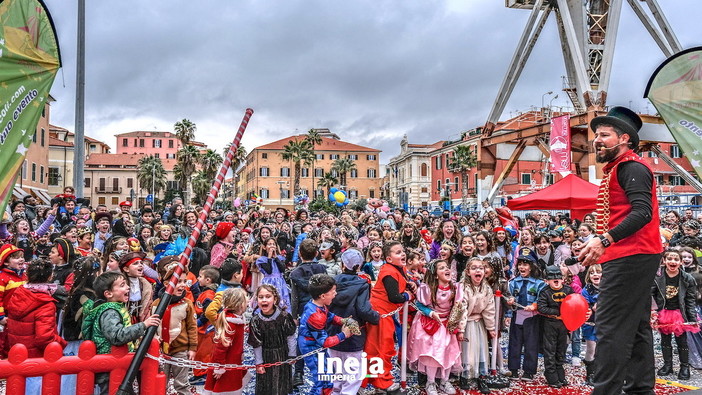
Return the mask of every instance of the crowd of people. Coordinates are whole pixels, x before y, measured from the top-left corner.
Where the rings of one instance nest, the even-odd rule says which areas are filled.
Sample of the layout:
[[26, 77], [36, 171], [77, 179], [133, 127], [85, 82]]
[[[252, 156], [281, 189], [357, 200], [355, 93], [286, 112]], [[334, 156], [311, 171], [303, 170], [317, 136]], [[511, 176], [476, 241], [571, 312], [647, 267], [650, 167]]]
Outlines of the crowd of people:
[[[584, 266], [579, 252], [596, 234], [595, 214], [578, 221], [563, 213], [536, 212], [506, 219], [486, 204], [482, 211], [469, 214], [390, 211], [344, 209], [336, 213], [254, 207], [232, 211], [212, 209], [163, 317], [153, 314], [203, 209], [189, 208], [178, 198], [158, 210], [148, 204], [136, 208], [127, 200], [114, 210], [76, 198], [69, 187], [48, 206], [38, 206], [31, 196], [11, 203], [11, 215], [0, 222], [0, 325], [0, 357], [6, 358], [11, 344], [25, 344], [30, 357], [42, 357], [45, 346], [54, 341], [64, 346], [64, 355], [75, 355], [81, 342], [92, 339], [99, 354], [109, 354], [112, 346], [127, 345], [132, 351], [149, 326], [156, 326], [164, 361], [163, 367], [178, 394], [189, 394], [203, 384], [205, 393], [239, 393], [254, 379], [256, 394], [289, 394], [307, 380], [313, 382], [310, 393], [356, 394], [361, 388], [377, 388], [392, 394], [403, 393], [392, 371], [401, 341], [401, 307], [409, 301], [407, 364], [427, 394], [455, 394], [460, 389], [476, 388], [482, 393], [491, 393], [487, 379], [494, 352], [498, 372], [512, 380], [534, 380], [541, 353], [546, 383], [555, 389], [570, 385], [563, 370], [569, 353], [571, 364], [584, 370], [585, 384], [590, 384], [596, 369], [598, 295], [603, 272], [599, 264]], [[664, 363], [658, 375], [674, 374], [672, 337], [677, 344], [678, 380], [690, 379], [690, 367], [702, 369], [702, 337], [698, 317], [702, 308], [702, 276], [698, 263], [702, 243], [699, 218], [690, 210], [661, 214], [660, 241], [665, 251], [650, 293], [655, 302], [650, 325], [660, 332]], [[559, 305], [570, 293], [581, 293], [590, 307], [585, 324], [572, 332], [565, 328]], [[253, 351], [256, 369], [193, 369], [175, 359], [242, 365], [245, 348]], [[318, 354], [321, 347], [325, 356], [357, 369], [358, 375], [334, 375]], [[506, 332], [508, 339], [507, 355], [490, 341]], [[106, 393], [109, 373], [96, 376], [97, 391]], [[62, 377], [66, 394], [75, 388], [75, 377]], [[41, 378], [28, 381], [27, 393], [39, 389]], [[296, 364], [275, 364], [305, 354]], [[368, 368], [368, 378], [359, 372]]]

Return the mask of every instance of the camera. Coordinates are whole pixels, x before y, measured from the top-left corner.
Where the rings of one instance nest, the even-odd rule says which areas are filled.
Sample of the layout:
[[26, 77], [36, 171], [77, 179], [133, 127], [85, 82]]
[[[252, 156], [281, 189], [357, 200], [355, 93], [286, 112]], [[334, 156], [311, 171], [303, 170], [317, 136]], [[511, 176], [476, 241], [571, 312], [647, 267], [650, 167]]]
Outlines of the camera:
[[579, 263], [578, 258], [576, 257], [569, 257], [564, 260], [564, 264], [567, 266], [571, 266]]

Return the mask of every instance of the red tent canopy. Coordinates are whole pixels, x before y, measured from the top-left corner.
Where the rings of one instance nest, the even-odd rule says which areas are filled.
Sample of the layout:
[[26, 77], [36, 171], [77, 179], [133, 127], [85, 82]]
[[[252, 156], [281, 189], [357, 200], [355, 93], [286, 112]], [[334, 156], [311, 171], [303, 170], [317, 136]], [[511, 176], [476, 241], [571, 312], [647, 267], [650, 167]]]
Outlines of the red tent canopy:
[[571, 218], [582, 219], [585, 214], [595, 211], [598, 191], [599, 187], [596, 185], [584, 180], [573, 174], [570, 174], [556, 183], [541, 190], [515, 199], [508, 200], [507, 205], [511, 210], [549, 209], [550, 210], [571, 210]]

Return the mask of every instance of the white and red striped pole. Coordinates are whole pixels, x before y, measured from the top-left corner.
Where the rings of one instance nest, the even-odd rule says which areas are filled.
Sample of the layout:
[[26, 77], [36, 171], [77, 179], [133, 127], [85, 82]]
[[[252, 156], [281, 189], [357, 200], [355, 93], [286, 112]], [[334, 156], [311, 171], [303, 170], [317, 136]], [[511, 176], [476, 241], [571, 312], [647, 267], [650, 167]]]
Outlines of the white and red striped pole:
[[[238, 148], [249, 121], [254, 111], [249, 108], [246, 111], [236, 135], [224, 159], [223, 163], [208, 195], [198, 220], [189, 239], [184, 251], [181, 255], [179, 262], [173, 274], [166, 284], [165, 292], [158, 305], [155, 314], [162, 317], [169, 303], [179, 279], [188, 264], [190, 255], [198, 240], [204, 225], [227, 172], [231, 165], [232, 160]], [[137, 350], [124, 378], [116, 394], [126, 395], [132, 393], [132, 383], [147, 352], [150, 344], [156, 332], [157, 328], [156, 326], [149, 327]]]

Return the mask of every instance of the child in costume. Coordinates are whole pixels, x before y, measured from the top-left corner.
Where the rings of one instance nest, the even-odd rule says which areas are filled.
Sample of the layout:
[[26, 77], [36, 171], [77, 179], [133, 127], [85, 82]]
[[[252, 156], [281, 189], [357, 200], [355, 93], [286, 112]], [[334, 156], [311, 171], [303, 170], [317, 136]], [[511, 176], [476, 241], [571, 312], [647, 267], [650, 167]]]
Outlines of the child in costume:
[[[672, 337], [674, 334], [678, 350], [678, 355], [680, 363], [680, 367], [677, 377], [681, 380], [690, 380], [689, 351], [687, 341], [687, 332], [696, 333], [700, 331], [700, 325], [695, 323], [697, 319], [695, 298], [697, 287], [695, 280], [690, 274], [681, 269], [682, 257], [679, 250], [667, 249], [663, 255], [663, 263], [665, 267], [662, 273], [656, 277], [652, 290], [652, 295], [657, 307], [657, 312], [654, 316], [654, 325], [661, 334], [661, 345], [664, 362], [663, 366], [657, 372], [659, 376], [673, 375], [672, 352]], [[693, 324], [685, 324], [689, 322]]]
[[[169, 304], [163, 314], [161, 325], [157, 332], [160, 338], [162, 352], [166, 355], [178, 358], [194, 360], [197, 348], [198, 337], [194, 304], [186, 297], [187, 281], [187, 268], [181, 274]], [[191, 395], [191, 386], [188, 381], [190, 372], [190, 368], [165, 363], [163, 369], [167, 379], [173, 377], [173, 389], [180, 395]], [[162, 281], [167, 282], [173, 275], [177, 262], [167, 266], [167, 271]], [[160, 297], [153, 301], [152, 308], [155, 311], [166, 288], [163, 288]]]
[[[509, 338], [508, 368], [511, 372], [511, 379], [519, 379], [519, 367], [523, 367], [522, 381], [531, 381], [537, 370], [537, 361], [539, 349], [540, 336], [539, 323], [540, 319], [536, 314], [536, 303], [538, 295], [545, 286], [544, 282], [533, 275], [538, 272], [535, 263], [534, 253], [528, 248], [520, 248], [517, 260], [516, 270], [518, 275], [508, 283], [511, 296], [508, 300], [508, 305], [519, 308], [506, 314], [511, 317], [510, 321]], [[523, 365], [521, 356], [523, 352], [524, 356]]]
[[[129, 301], [130, 286], [128, 278], [124, 274], [115, 272], [106, 272], [96, 278], [93, 285], [97, 301], [87, 300], [83, 306], [84, 318], [82, 325], [82, 331], [83, 339], [90, 340], [95, 343], [98, 354], [110, 354], [112, 346], [128, 345], [131, 352], [135, 350], [134, 343], [145, 334], [146, 328], [160, 325], [160, 318], [156, 315], [152, 315], [142, 322], [132, 325], [130, 316], [126, 306]], [[100, 394], [108, 394], [109, 373], [97, 373], [95, 377], [95, 383]]]
[[[450, 395], [457, 392], [448, 380], [451, 372], [461, 372], [461, 348], [458, 342], [463, 340], [465, 324], [463, 297], [463, 286], [451, 281], [451, 270], [448, 262], [442, 259], [438, 259], [429, 263], [425, 277], [425, 282], [419, 286], [416, 294], [417, 298], [416, 304], [420, 314], [416, 315], [408, 336], [408, 361], [411, 365], [416, 366], [417, 372], [427, 376], [426, 393], [430, 395], [437, 395], [439, 390]], [[440, 379], [440, 386], [436, 386], [436, 379]]]
[[56, 217], [57, 209], [56, 205], [48, 213], [47, 217], [35, 232], [32, 231], [30, 221], [25, 218], [21, 217], [15, 220], [12, 225], [12, 233], [8, 231], [6, 222], [0, 223], [0, 240], [6, 243], [14, 245], [22, 250], [24, 255], [25, 261], [30, 261], [33, 257], [36, 241], [42, 236], [48, 233]]
[[363, 272], [367, 274], [370, 278], [373, 283], [377, 280], [379, 272], [381, 267], [384, 263], [383, 258], [383, 243], [380, 241], [371, 241], [367, 249], [366, 262], [362, 268]]
[[[214, 348], [211, 362], [221, 364], [242, 364], [244, 344], [245, 320], [243, 316], [247, 306], [247, 295], [243, 288], [230, 288], [222, 292], [222, 310], [218, 315], [215, 322], [216, 334], [214, 340]], [[238, 395], [242, 393], [251, 376], [248, 370], [208, 368], [204, 394], [217, 394]]]
[[[297, 343], [295, 323], [291, 315], [280, 306], [280, 298], [277, 288], [270, 284], [263, 283], [257, 290], [254, 296], [257, 300], [258, 310], [254, 313], [249, 326], [248, 344], [254, 349], [255, 361], [257, 365], [285, 360], [296, 355]], [[293, 392], [292, 379], [292, 367], [289, 363], [276, 366], [265, 367], [259, 366], [256, 370], [255, 391], [256, 395], [285, 395]]]
[[144, 321], [151, 313], [151, 306], [153, 299], [153, 287], [144, 277], [144, 265], [143, 261], [147, 255], [142, 252], [128, 252], [120, 257], [119, 264], [120, 270], [128, 277], [130, 289], [129, 295], [129, 301], [127, 305], [128, 310], [132, 318], [133, 323]]
[[[342, 324], [342, 318], [330, 312], [328, 308], [336, 295], [336, 284], [334, 279], [326, 273], [314, 274], [309, 280], [308, 290], [311, 300], [304, 307], [300, 320], [300, 324], [298, 332], [298, 346], [301, 353], [305, 354], [320, 347], [328, 348], [338, 344], [351, 336], [351, 331], [347, 326]], [[309, 394], [314, 395], [331, 394], [332, 385], [329, 381], [321, 380], [318, 375], [318, 356], [314, 354], [303, 358], [309, 370], [314, 384]], [[332, 324], [341, 327], [341, 332], [334, 336], [329, 336], [326, 328]]]
[[467, 263], [461, 282], [463, 293], [463, 303], [465, 307], [465, 318], [462, 323], [463, 327], [463, 337], [470, 340], [466, 342], [461, 342], [461, 360], [463, 367], [459, 382], [460, 388], [466, 390], [470, 388], [468, 380], [475, 379], [481, 393], [486, 394], [491, 393], [485, 381], [485, 377], [488, 373], [489, 355], [489, 339], [497, 336], [495, 317], [495, 299], [493, 295], [493, 290], [487, 280], [486, 271], [486, 264], [480, 258], [472, 257]]
[[[207, 362], [211, 362], [211, 354], [213, 349], [214, 329], [205, 315], [205, 311], [214, 298], [217, 289], [219, 285], [220, 271], [214, 266], [210, 265], [206, 265], [199, 270], [198, 282], [201, 292], [195, 303], [195, 311], [197, 316], [198, 334], [198, 348], [194, 360], [198, 361]], [[206, 369], [193, 369], [193, 379], [189, 382], [193, 385], [199, 385], [204, 384]]]
[[[255, 263], [263, 277], [260, 284], [270, 284], [277, 288], [280, 296], [279, 301], [281, 305], [280, 307], [286, 310], [290, 310], [290, 292], [287, 284], [282, 275], [286, 269], [285, 257], [280, 254], [277, 240], [273, 238], [269, 238], [261, 245], [260, 256]], [[257, 298], [252, 298], [252, 304], [255, 308], [257, 302]]]
[[589, 320], [591, 322], [583, 326], [582, 331], [583, 338], [586, 340], [586, 349], [584, 361], [586, 369], [586, 378], [585, 385], [593, 385], [592, 379], [594, 378], [594, 358], [596, 347], [597, 337], [596, 332], [596, 328], [594, 324], [597, 307], [597, 302], [599, 294], [599, 286], [602, 275], [602, 267], [598, 263], [588, 268], [586, 276], [586, 284], [581, 293], [583, 297], [587, 300], [589, 307], [593, 313]]
[[[24, 251], [12, 244], [7, 243], [0, 247], [0, 265], [2, 268], [0, 272], [0, 328], [4, 328], [7, 324], [7, 313], [6, 308], [12, 294], [17, 288], [22, 286], [26, 281]], [[10, 346], [7, 342], [7, 331], [3, 329], [0, 333], [0, 358], [6, 358]]]
[[389, 314], [397, 310], [407, 301], [414, 299], [413, 291], [416, 290], [416, 285], [408, 281], [405, 273], [406, 255], [401, 243], [394, 241], [389, 241], [383, 247], [383, 254], [385, 262], [380, 269], [377, 280], [372, 288], [370, 301], [372, 308], [381, 315], [378, 325], [368, 323], [366, 327], [367, 331], [367, 338], [364, 349], [368, 359], [379, 356], [382, 360], [382, 369], [384, 373], [367, 381], [377, 388], [385, 390], [387, 394], [394, 395], [403, 393], [398, 383], [395, 383], [392, 374], [392, 357], [396, 355], [395, 342], [395, 325], [393, 317]]
[[[377, 325], [380, 318], [378, 313], [371, 308], [370, 301], [370, 284], [366, 279], [359, 276], [358, 272], [364, 261], [362, 253], [358, 249], [350, 248], [341, 254], [343, 272], [335, 277], [337, 294], [329, 308], [330, 311], [340, 317], [351, 317], [358, 322], [361, 329], [360, 334], [328, 349], [328, 356], [341, 359], [344, 365], [353, 366], [357, 371], [354, 379], [349, 378], [342, 380], [333, 380], [334, 394], [355, 395], [360, 388], [364, 377], [361, 376], [360, 365], [363, 349], [366, 339], [365, 322]], [[338, 331], [338, 327], [332, 325], [328, 330], [329, 335], [335, 335]]]
[[563, 367], [568, 341], [568, 331], [560, 316], [560, 310], [561, 304], [565, 297], [573, 292], [572, 288], [564, 283], [563, 276], [559, 267], [552, 265], [546, 267], [546, 275], [545, 280], [548, 286], [539, 293], [537, 302], [538, 312], [544, 317], [543, 336], [544, 374], [548, 385], [554, 388], [560, 388], [568, 385]]

